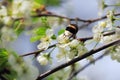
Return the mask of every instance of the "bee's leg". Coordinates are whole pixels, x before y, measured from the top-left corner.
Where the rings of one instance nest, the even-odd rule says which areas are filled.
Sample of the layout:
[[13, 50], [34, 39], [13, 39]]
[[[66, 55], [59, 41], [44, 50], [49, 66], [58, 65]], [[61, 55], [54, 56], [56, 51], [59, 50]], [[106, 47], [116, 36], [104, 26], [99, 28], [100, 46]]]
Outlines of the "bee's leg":
[[73, 39], [76, 39], [76, 35], [73, 35]]

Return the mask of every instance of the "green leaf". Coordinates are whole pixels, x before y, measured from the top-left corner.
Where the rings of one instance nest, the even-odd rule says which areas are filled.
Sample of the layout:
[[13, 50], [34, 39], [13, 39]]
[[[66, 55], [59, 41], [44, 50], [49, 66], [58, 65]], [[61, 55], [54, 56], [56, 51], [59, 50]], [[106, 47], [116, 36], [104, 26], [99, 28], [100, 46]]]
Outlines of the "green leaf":
[[45, 5], [50, 6], [56, 6], [60, 5], [61, 1], [62, 0], [35, 0], [36, 3]]
[[40, 4], [44, 4], [46, 2], [43, 0], [34, 0], [35, 2]]
[[12, 2], [14, 0], [9, 0], [7, 1]]
[[65, 29], [61, 29], [58, 33], [58, 35], [60, 35], [65, 32]]
[[35, 23], [33, 22], [38, 22], [39, 20], [39, 18], [32, 18], [32, 22]]
[[46, 32], [47, 28], [45, 27], [40, 27], [38, 28], [33, 30], [33, 35], [35, 36], [31, 37], [30, 41], [33, 42], [34, 42], [41, 39], [42, 37], [46, 35]]
[[59, 6], [61, 2], [61, 0], [43, 0], [45, 1], [45, 5], [50, 6]]
[[55, 40], [56, 38], [56, 36], [54, 35], [50, 37], [52, 38], [51, 39]]
[[15, 31], [18, 36], [25, 30], [22, 28], [20, 28]]
[[41, 21], [43, 26], [47, 28], [50, 28], [48, 21], [48, 18], [46, 17], [41, 17]]
[[40, 35], [38, 36], [42, 36], [46, 34], [46, 32], [47, 28], [45, 27], [41, 27], [39, 28], [38, 28], [34, 30], [35, 34]]
[[13, 70], [11, 69], [10, 73], [9, 74], [7, 73], [3, 74], [3, 77], [7, 80], [17, 80], [15, 78], [17, 77], [17, 73]]
[[2, 48], [0, 48], [0, 71], [3, 69], [7, 62], [8, 58], [8, 53], [6, 49]]
[[35, 37], [31, 37], [30, 40], [32, 42], [36, 42], [34, 41], [41, 40], [39, 39], [43, 36], [33, 36]]
[[14, 30], [17, 35], [19, 35], [24, 31], [24, 27], [22, 27], [23, 25], [19, 22], [21, 21], [16, 21], [14, 24]]

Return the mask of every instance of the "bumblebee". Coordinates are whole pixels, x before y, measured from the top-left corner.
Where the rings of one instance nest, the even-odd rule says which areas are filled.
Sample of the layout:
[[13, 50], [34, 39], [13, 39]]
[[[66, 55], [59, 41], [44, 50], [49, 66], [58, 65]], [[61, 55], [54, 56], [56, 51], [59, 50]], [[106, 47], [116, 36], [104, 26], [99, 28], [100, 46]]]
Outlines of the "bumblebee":
[[78, 31], [78, 26], [75, 24], [70, 24], [70, 26], [69, 24], [67, 28], [66, 26], [66, 29], [64, 33], [64, 36], [69, 37], [69, 39], [72, 38], [76, 38], [76, 34]]

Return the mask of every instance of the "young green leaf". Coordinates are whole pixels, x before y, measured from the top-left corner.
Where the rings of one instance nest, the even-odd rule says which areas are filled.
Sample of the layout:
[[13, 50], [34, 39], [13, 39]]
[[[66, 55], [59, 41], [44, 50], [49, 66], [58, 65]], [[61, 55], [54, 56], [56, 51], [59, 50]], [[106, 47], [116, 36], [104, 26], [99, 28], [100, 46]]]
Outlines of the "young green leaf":
[[32, 37], [31, 37], [30, 41], [33, 42], [38, 41], [36, 40], [41, 40], [39, 39], [46, 35], [46, 32], [47, 28], [45, 27], [40, 27], [38, 28], [34, 30], [33, 29], [33, 34], [36, 34]]
[[56, 39], [56, 36], [54, 35], [50, 37], [54, 40]]
[[42, 36], [46, 34], [46, 32], [47, 28], [45, 27], [40, 27], [34, 30], [35, 34], [39, 35], [40, 36], [41, 35]]
[[6, 49], [2, 48], [0, 48], [0, 71], [3, 69], [7, 62], [8, 58], [8, 53]]
[[31, 37], [30, 40], [32, 42], [36, 42], [34, 41], [40, 40], [41, 36], [33, 36], [35, 37]]
[[58, 33], [58, 35], [60, 35], [65, 32], [65, 29], [61, 29]]

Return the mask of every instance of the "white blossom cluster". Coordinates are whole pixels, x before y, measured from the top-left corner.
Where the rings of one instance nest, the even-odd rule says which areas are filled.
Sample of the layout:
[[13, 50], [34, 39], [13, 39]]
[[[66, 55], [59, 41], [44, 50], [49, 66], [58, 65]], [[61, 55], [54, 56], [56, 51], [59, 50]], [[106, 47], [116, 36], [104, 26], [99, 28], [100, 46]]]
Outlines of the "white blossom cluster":
[[31, 7], [32, 7], [32, 3], [31, 5], [32, 0], [14, 0], [11, 2], [11, 6], [7, 7], [9, 6], [1, 5], [0, 8], [0, 23], [1, 25], [0, 30], [1, 38], [3, 42], [3, 43], [11, 41], [17, 38], [17, 33], [15, 33], [15, 28], [17, 30], [19, 28], [19, 25], [17, 25], [18, 27], [17, 27], [13, 25], [14, 21], [15, 18], [26, 17], [24, 16], [29, 16]]
[[32, 6], [32, 0], [13, 0], [12, 9], [12, 17], [15, 18], [26, 16], [28, 16], [30, 13]]
[[[59, 53], [57, 55], [58, 58], [69, 57], [69, 59], [73, 59], [75, 56], [79, 56], [85, 53], [86, 51], [87, 53], [87, 49], [82, 42], [81, 42], [76, 39], [73, 40], [65, 44], [58, 44], [57, 46], [59, 50]], [[65, 38], [65, 40], [66, 40], [66, 39]]]
[[116, 61], [120, 62], [120, 45], [116, 46], [113, 46], [112, 49], [110, 47], [111, 54], [110, 54], [112, 59], [114, 60], [118, 60]]
[[49, 63], [50, 59], [49, 53], [41, 53], [40, 56], [37, 57], [37, 61], [42, 65], [47, 65]]
[[[113, 41], [119, 38], [120, 38], [120, 28], [115, 26], [114, 25], [113, 21], [114, 22], [113, 20], [114, 16], [113, 15], [113, 11], [109, 11], [108, 15], [107, 16], [107, 20], [98, 22], [98, 24], [94, 26], [92, 32], [93, 30], [93, 39], [98, 42], [105, 43], [109, 43], [107, 42]], [[115, 31], [115, 34], [107, 36], [104, 36], [103, 34], [111, 31]]]
[[1, 34], [1, 39], [3, 43], [5, 43], [13, 40], [17, 38], [17, 36], [12, 28], [10, 28], [5, 26], [3, 27], [2, 27], [1, 31], [0, 29], [2, 36]]
[[2, 21], [5, 25], [9, 25], [11, 22], [12, 18], [9, 16], [8, 15], [7, 8], [5, 6], [1, 6], [0, 13], [0, 21]]
[[13, 0], [12, 2], [12, 6], [10, 6], [10, 11], [8, 10], [9, 8], [5, 6], [4, 5], [0, 6], [1, 7], [0, 10], [0, 21], [1, 21], [6, 25], [10, 25], [12, 23], [13, 19], [13, 18], [17, 18], [29, 16], [30, 14], [31, 9], [32, 7], [32, 3], [31, 5], [32, 1], [33, 0]]
[[11, 54], [8, 59], [8, 62], [10, 66], [10, 68], [16, 72], [16, 76], [15, 79], [18, 80], [34, 80], [38, 77], [39, 73], [38, 69], [34, 66], [32, 65], [30, 61], [24, 62], [23, 61], [20, 57], [16, 57], [16, 55]]
[[[72, 41], [69, 37], [70, 32], [69, 34], [69, 32], [65, 31], [66, 35], [64, 35], [64, 33], [58, 36], [57, 38], [57, 42], [56, 46], [58, 49], [58, 54], [57, 52], [56, 57], [59, 59], [63, 59], [64, 58], [68, 60], [75, 58], [75, 57], [83, 55], [84, 53], [88, 51], [83, 42], [80, 41], [76, 39], [72, 39]], [[39, 45], [38, 46], [37, 45], [38, 49], [42, 50], [40, 49], [45, 49], [45, 50], [49, 48], [47, 47], [49, 47], [52, 40], [51, 37], [53, 34], [53, 30], [49, 29], [46, 31], [46, 36], [42, 38], [41, 37], [41, 41]], [[41, 52], [40, 56], [37, 57], [38, 63], [39, 61], [41, 65], [45, 65], [49, 62], [50, 58], [49, 60], [50, 57], [49, 53], [42, 53]], [[90, 59], [92, 58], [87, 58]], [[47, 54], [47, 56], [45, 55]]]
[[[104, 43], [105, 44], [118, 39], [120, 38], [120, 27], [118, 26], [114, 26], [114, 21], [115, 17], [113, 15], [114, 12], [113, 11], [109, 11], [109, 13], [107, 15], [107, 20], [99, 22], [98, 23], [97, 25], [93, 27], [93, 40], [98, 41], [96, 42]], [[120, 51], [120, 46], [118, 45], [113, 48], [115, 49], [111, 49], [110, 47], [111, 54], [111, 58], [114, 60], [116, 60], [120, 62], [120, 53], [119, 55]], [[115, 34], [104, 36], [103, 34], [111, 31], [115, 31]]]

